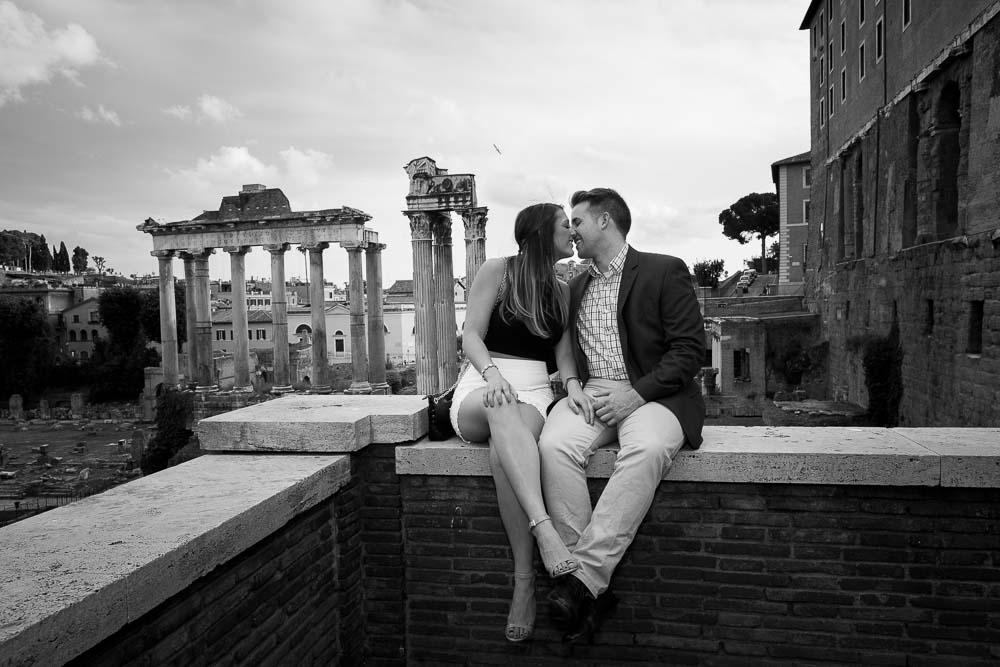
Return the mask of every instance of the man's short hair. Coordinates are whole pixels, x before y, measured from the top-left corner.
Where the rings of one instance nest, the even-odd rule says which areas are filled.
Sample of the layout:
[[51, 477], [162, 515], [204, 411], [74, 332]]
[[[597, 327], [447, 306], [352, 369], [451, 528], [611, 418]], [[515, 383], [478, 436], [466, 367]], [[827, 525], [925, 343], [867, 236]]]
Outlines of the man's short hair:
[[626, 203], [619, 193], [609, 188], [595, 188], [588, 190], [575, 192], [571, 198], [571, 206], [575, 206], [586, 201], [590, 206], [590, 210], [596, 215], [607, 212], [614, 221], [623, 236], [627, 236], [631, 226], [631, 218], [630, 211]]

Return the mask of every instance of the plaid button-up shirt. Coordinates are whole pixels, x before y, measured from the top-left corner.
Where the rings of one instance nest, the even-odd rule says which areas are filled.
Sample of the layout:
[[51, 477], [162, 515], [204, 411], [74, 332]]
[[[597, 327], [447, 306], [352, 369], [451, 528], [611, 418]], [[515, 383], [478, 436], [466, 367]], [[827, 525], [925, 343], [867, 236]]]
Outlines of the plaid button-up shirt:
[[592, 277], [585, 290], [581, 303], [577, 321], [579, 342], [588, 362], [590, 377], [614, 380], [627, 380], [628, 376], [624, 361], [617, 321], [617, 305], [623, 267], [629, 244], [625, 244], [609, 265], [607, 273], [602, 273], [593, 262], [589, 269]]

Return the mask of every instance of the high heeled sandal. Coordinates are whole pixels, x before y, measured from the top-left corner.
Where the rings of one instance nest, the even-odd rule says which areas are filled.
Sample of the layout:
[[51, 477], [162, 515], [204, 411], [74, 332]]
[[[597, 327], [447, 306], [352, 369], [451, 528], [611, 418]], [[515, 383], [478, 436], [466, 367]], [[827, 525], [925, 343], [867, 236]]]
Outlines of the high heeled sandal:
[[[507, 624], [505, 630], [505, 636], [508, 641], [516, 643], [525, 641], [532, 638], [534, 627], [534, 621], [528, 625], [524, 625], [512, 622], [510, 614], [513, 612], [513, 599], [512, 601], [511, 612], [508, 613]], [[514, 572], [514, 580], [530, 581], [533, 589], [534, 585], [535, 573], [531, 572], [526, 573]], [[534, 589], [532, 591], [532, 604], [534, 604]]]
[[[543, 563], [550, 577], [555, 578], [567, 575], [578, 570], [579, 566], [578, 562], [572, 558], [571, 554], [556, 533], [557, 548], [544, 548], [536, 535], [536, 540]], [[551, 518], [547, 515], [529, 521], [529, 526], [533, 535], [536, 527], [547, 522], [551, 522]], [[554, 527], [550, 526], [554, 533]]]

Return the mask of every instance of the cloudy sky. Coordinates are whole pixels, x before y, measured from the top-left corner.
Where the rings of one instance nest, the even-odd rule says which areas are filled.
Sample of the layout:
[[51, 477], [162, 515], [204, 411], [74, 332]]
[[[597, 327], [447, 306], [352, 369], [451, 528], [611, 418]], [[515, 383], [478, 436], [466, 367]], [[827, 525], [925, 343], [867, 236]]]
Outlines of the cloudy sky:
[[[808, 33], [798, 31], [807, 0], [289, 0], [282, 2], [258, 0], [0, 0], [0, 229], [23, 229], [44, 234], [50, 244], [81, 245], [124, 275], [156, 272], [150, 238], [134, 228], [149, 216], [161, 222], [189, 219], [251, 182], [282, 188], [295, 211], [350, 206], [367, 211], [387, 248], [383, 256], [385, 284], [412, 276], [409, 227], [403, 214], [408, 183], [403, 165], [425, 154], [453, 173], [476, 173], [479, 203], [489, 207], [487, 255], [511, 253], [513, 217], [525, 205], [541, 201], [565, 202], [574, 190], [607, 185], [620, 191], [633, 209], [632, 245], [679, 256], [688, 262], [721, 257], [732, 273], [760, 244], [741, 245], [722, 236], [717, 213], [748, 191], [773, 191], [769, 164], [808, 149]], [[333, 248], [325, 254], [328, 278], [346, 281], [346, 254]], [[248, 256], [248, 275], [268, 276], [268, 256], [260, 248]], [[211, 261], [212, 277], [228, 277], [228, 256], [220, 250]], [[455, 267], [465, 266], [461, 225], [455, 225]], [[300, 253], [289, 253], [287, 275], [305, 275]]]

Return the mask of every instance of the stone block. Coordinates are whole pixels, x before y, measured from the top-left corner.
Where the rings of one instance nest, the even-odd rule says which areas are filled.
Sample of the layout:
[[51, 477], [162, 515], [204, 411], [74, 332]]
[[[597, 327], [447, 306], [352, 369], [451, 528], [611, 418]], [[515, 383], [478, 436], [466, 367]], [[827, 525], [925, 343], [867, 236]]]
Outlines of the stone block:
[[413, 441], [423, 436], [427, 429], [426, 401], [420, 396], [290, 395], [279, 399], [203, 419], [198, 423], [197, 432], [203, 449], [207, 451], [253, 451], [345, 453], [357, 451], [372, 443], [392, 443]]
[[909, 439], [915, 443], [932, 451], [940, 457], [941, 474], [941, 486], [952, 487], [964, 487], [995, 488], [1000, 487], [1000, 429], [938, 428], [895, 428], [893, 432]]

